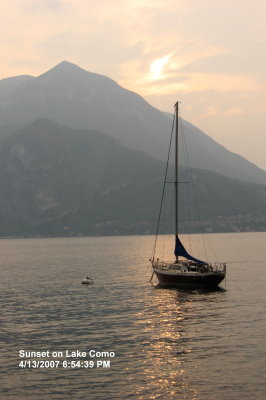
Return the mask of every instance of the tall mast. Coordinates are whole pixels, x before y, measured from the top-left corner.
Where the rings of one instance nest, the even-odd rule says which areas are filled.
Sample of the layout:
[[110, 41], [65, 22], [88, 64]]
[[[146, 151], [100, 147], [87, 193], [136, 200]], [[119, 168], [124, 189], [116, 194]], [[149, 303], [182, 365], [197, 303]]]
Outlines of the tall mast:
[[[178, 233], [178, 101], [175, 105], [175, 124], [176, 122], [175, 131], [175, 235], [177, 239]], [[175, 257], [178, 259], [178, 256]]]

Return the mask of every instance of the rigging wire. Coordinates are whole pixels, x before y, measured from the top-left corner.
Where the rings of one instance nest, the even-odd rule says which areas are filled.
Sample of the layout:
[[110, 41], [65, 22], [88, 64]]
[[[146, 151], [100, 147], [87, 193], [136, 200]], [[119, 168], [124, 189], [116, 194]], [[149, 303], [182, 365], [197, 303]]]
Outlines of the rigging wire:
[[[184, 224], [184, 229], [185, 233], [187, 229], [188, 246], [191, 252], [192, 250], [193, 252], [191, 241], [191, 236], [190, 234], [192, 233], [191, 224], [192, 217], [190, 204], [192, 203], [191, 200], [191, 191], [189, 188], [189, 184], [185, 186], [184, 194], [183, 198], [187, 198], [188, 207], [184, 208], [185, 211], [186, 209], [186, 215], [182, 215], [182, 213], [181, 212], [182, 221]], [[186, 144], [184, 132], [184, 128], [182, 122], [181, 115], [180, 117], [180, 132], [181, 144], [184, 157], [184, 178], [187, 183], [189, 183], [189, 177], [191, 181], [191, 178], [188, 176], [187, 171], [191, 169], [190, 168], [190, 164], [189, 160], [188, 151]]]
[[175, 115], [174, 113], [172, 124], [170, 141], [167, 158], [167, 163], [166, 163], [164, 179], [162, 193], [159, 211], [159, 215], [157, 223], [155, 239], [153, 248], [151, 260], [154, 260], [155, 254], [159, 231], [161, 217], [163, 206], [164, 197], [165, 193], [166, 183], [168, 173], [168, 169], [169, 165], [170, 155], [172, 143], [174, 129], [175, 119]]
[[[183, 143], [185, 161], [185, 165], [187, 165], [188, 174], [191, 182], [191, 186], [193, 191], [193, 196], [195, 203], [196, 208], [196, 212], [198, 219], [203, 226], [202, 219], [201, 215], [200, 210], [195, 183], [193, 176], [192, 169], [189, 156], [189, 153], [184, 133], [183, 121], [181, 117], [180, 116], [181, 127], [182, 145]], [[212, 251], [215, 259], [217, 259], [217, 257], [214, 251], [210, 245], [208, 240], [202, 234], [201, 236], [202, 244], [204, 249], [205, 257], [208, 258], [207, 254], [207, 250], [206, 241], [208, 241], [208, 246]], [[190, 232], [188, 233], [191, 233], [191, 221], [189, 221], [189, 228]]]
[[[181, 117], [180, 116], [181, 128], [182, 140], [184, 151], [185, 165], [187, 165], [187, 169], [189, 178], [191, 183], [191, 187], [193, 192], [193, 197], [195, 202], [196, 210], [196, 214], [200, 222], [202, 222], [197, 194], [195, 183], [193, 176], [192, 169], [190, 161], [188, 147], [185, 139], [183, 121]], [[206, 244], [204, 238], [202, 238], [203, 247], [205, 255], [206, 259], [207, 257], [207, 253]], [[188, 233], [191, 233], [191, 220], [189, 222], [189, 228], [190, 232]], [[191, 218], [191, 214], [188, 216]]]
[[[151, 260], [154, 260], [158, 238], [161, 221], [162, 213], [164, 205], [165, 192], [169, 167], [171, 151], [174, 129], [175, 121], [176, 117], [174, 112], [173, 118], [171, 132], [170, 142], [168, 152], [164, 178], [162, 192], [161, 200], [159, 210], [159, 214], [156, 229], [156, 233], [152, 253]], [[185, 139], [183, 121], [180, 114], [179, 122], [180, 121], [182, 143], [183, 147], [185, 165], [188, 173], [188, 177], [191, 184], [194, 199], [196, 208], [196, 214], [198, 219], [202, 224], [202, 217], [201, 217], [199, 204], [196, 191], [195, 182], [192, 171], [187, 144]], [[204, 249], [205, 256], [207, 259], [207, 252], [205, 238], [201, 237], [203, 249]], [[189, 214], [188, 233], [191, 233], [191, 211], [189, 206]], [[214, 252], [212, 248], [212, 251], [215, 258], [217, 258]], [[191, 198], [190, 191], [188, 191], [189, 194], [188, 197]], [[191, 243], [188, 244], [191, 246]]]

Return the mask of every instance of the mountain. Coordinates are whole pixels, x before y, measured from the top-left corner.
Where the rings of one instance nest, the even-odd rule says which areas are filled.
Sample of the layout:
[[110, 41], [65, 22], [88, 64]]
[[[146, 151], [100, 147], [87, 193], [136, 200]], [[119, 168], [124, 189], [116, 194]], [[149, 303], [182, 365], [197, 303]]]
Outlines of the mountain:
[[[0, 141], [0, 236], [9, 236], [48, 235], [48, 236], [126, 234], [154, 233], [159, 206], [164, 172], [164, 163], [142, 152], [126, 148], [119, 141], [104, 134], [92, 130], [76, 129], [58, 124], [50, 120], [42, 119], [33, 122]], [[264, 185], [251, 184], [228, 178], [207, 170], [193, 170], [195, 190], [198, 194], [198, 206], [201, 216], [204, 221], [203, 231], [266, 230], [265, 206], [266, 200], [266, 189]], [[192, 230], [198, 232], [201, 228], [196, 213], [192, 213]], [[187, 225], [183, 224], [183, 229], [188, 231]], [[185, 206], [187, 201], [180, 199]], [[183, 198], [188, 196], [183, 192]]]
[[5, 104], [5, 96], [9, 95], [10, 93], [25, 82], [29, 82], [32, 78], [33, 80], [35, 78], [29, 75], [23, 75], [21, 76], [7, 78], [0, 80], [0, 89], [1, 107], [4, 109], [9, 104]]
[[[89, 72], [69, 62], [63, 62], [38, 77], [26, 76], [11, 78], [0, 81], [0, 137], [4, 137], [9, 133], [39, 118], [48, 118], [58, 123], [81, 129], [90, 129], [100, 131], [120, 140], [122, 144], [132, 149], [144, 151], [161, 160], [165, 160], [170, 136], [171, 120], [167, 115], [148, 104], [141, 96], [120, 86], [112, 80], [104, 76]], [[183, 125], [188, 144], [190, 163], [193, 168], [207, 169], [229, 177], [251, 182], [266, 184], [266, 172], [248, 161], [242, 157], [227, 150], [190, 123], [183, 121]], [[179, 159], [183, 161], [183, 150]]]

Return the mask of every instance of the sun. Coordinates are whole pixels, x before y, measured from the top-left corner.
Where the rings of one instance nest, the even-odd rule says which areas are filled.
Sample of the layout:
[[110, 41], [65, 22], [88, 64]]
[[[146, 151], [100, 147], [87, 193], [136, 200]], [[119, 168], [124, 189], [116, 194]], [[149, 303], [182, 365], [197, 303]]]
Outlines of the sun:
[[157, 59], [155, 59], [150, 65], [150, 79], [152, 80], [156, 80], [161, 79], [164, 77], [163, 72], [164, 67], [165, 67], [169, 60], [171, 56], [171, 54], [169, 54]]

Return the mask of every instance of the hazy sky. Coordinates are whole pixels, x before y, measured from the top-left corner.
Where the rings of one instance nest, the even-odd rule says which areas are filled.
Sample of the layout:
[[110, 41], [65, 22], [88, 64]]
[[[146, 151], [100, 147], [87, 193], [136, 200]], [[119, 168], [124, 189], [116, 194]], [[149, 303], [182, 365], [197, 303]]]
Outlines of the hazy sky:
[[0, 7], [1, 23], [0, 27], [1, 39], [0, 78], [25, 74], [38, 75], [64, 60], [72, 62], [87, 70], [109, 76], [123, 86], [140, 94], [153, 105], [162, 110], [172, 112], [174, 103], [178, 100], [182, 101], [181, 111], [183, 117], [205, 131], [210, 136], [230, 150], [242, 155], [266, 170], [266, 0], [76, 0], [2, 0]]

